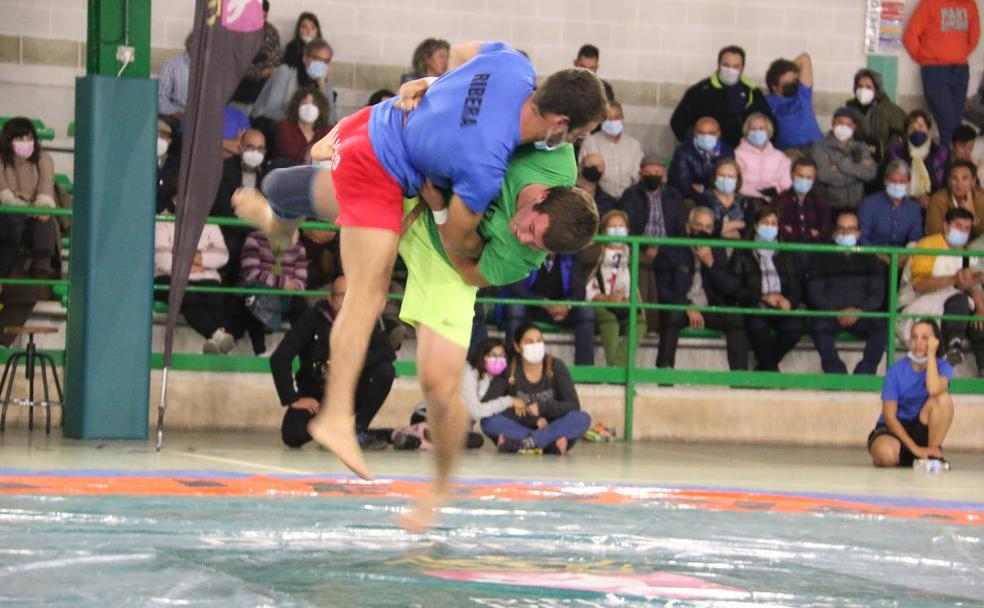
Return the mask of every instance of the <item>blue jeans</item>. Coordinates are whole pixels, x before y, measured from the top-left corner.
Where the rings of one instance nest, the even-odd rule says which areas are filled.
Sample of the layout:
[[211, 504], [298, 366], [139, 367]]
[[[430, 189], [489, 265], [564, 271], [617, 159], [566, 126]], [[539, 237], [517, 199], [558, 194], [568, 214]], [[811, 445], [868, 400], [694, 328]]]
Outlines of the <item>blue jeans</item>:
[[941, 146], [947, 146], [951, 140], [953, 131], [961, 124], [961, 120], [966, 100], [969, 81], [969, 65], [929, 65], [921, 67], [924, 95], [937, 124]]
[[295, 219], [301, 217], [319, 217], [314, 209], [312, 191], [315, 178], [324, 167], [316, 165], [308, 165], [277, 169], [271, 172], [264, 178], [262, 185], [262, 191], [268, 199], [275, 214], [282, 219]]
[[[594, 344], [595, 316], [593, 308], [583, 307], [572, 307], [560, 324], [567, 327], [572, 327], [575, 335], [575, 365], [594, 365]], [[526, 321], [554, 322], [544, 308], [537, 306], [507, 305], [506, 342], [508, 346], [513, 343], [515, 330]]]
[[550, 446], [562, 437], [567, 437], [569, 449], [590, 427], [591, 423], [590, 415], [582, 411], [573, 411], [551, 422], [544, 428], [535, 430], [524, 426], [512, 419], [500, 414], [483, 418], [480, 422], [481, 429], [492, 441], [496, 441], [500, 435], [509, 439], [522, 440], [532, 435], [535, 447], [543, 449]]

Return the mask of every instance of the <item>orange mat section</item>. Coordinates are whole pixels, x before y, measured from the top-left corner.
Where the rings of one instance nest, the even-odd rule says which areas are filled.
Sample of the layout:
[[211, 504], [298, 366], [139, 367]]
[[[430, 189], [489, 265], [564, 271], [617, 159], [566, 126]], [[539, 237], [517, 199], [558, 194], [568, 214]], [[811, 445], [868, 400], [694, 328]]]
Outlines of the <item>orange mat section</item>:
[[[981, 525], [984, 521], [984, 510], [914, 507], [901, 502], [890, 505], [891, 500], [868, 502], [846, 499], [744, 491], [705, 489], [685, 489], [597, 484], [575, 484], [516, 482], [457, 484], [454, 489], [458, 498], [471, 500], [546, 501], [554, 500], [603, 505], [650, 503], [706, 510], [787, 513], [921, 519], [967, 525]], [[283, 477], [260, 475], [227, 477], [219, 476], [134, 476], [19, 475], [0, 475], [0, 494], [181, 496], [206, 497], [335, 497], [398, 499], [404, 500], [423, 496], [428, 487], [427, 482], [412, 480], [379, 480], [372, 482], [336, 477]]]

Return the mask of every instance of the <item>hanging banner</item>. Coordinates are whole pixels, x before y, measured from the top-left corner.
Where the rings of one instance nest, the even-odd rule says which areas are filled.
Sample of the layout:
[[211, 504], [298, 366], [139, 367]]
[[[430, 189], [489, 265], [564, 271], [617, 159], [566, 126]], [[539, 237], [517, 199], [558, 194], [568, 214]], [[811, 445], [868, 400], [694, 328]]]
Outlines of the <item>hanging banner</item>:
[[903, 47], [902, 41], [904, 28], [905, 0], [868, 0], [867, 5], [865, 36], [865, 54], [890, 54], [900, 52]]

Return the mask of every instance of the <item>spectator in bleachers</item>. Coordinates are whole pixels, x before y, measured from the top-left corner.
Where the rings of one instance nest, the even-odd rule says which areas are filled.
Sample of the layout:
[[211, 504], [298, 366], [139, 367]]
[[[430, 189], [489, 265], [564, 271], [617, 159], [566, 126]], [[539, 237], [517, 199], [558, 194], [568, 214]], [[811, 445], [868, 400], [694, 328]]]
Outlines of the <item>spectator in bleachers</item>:
[[[553, 300], [584, 301], [586, 281], [581, 266], [571, 255], [550, 253], [541, 268], [532, 272], [527, 279], [512, 284], [505, 289], [508, 297], [529, 300]], [[574, 329], [575, 341], [575, 364], [580, 365], [592, 365], [594, 357], [594, 310], [588, 307], [569, 307], [565, 305], [547, 303], [542, 306], [506, 305], [506, 343], [512, 343], [517, 329], [522, 324], [531, 320], [560, 324]]]
[[275, 139], [274, 157], [291, 165], [309, 164], [310, 160], [310, 148], [329, 133], [332, 126], [329, 122], [329, 105], [327, 100], [318, 88], [297, 89], [289, 102], [286, 119], [278, 124]]
[[[655, 155], [648, 155], [640, 162], [639, 181], [624, 192], [616, 207], [625, 212], [629, 221], [629, 234], [633, 236], [684, 237], [687, 221], [687, 210], [680, 193], [666, 182], [667, 171], [662, 161]], [[638, 285], [642, 300], [647, 303], [658, 303], [658, 293], [654, 265], [658, 252], [658, 246], [641, 246], [640, 251]], [[646, 310], [646, 327], [651, 334], [659, 328], [659, 312], [655, 310]]]
[[878, 467], [911, 466], [916, 458], [943, 458], [942, 444], [953, 420], [954, 408], [948, 389], [953, 376], [953, 368], [938, 356], [940, 341], [939, 329], [933, 320], [922, 320], [912, 326], [908, 339], [909, 351], [906, 357], [896, 362], [887, 369], [881, 395], [883, 412], [868, 438], [868, 449], [874, 465]]
[[906, 116], [906, 140], [891, 147], [889, 151], [889, 158], [904, 160], [910, 167], [911, 171], [908, 195], [916, 199], [922, 209], [927, 209], [930, 194], [945, 186], [945, 169], [949, 156], [949, 148], [945, 145], [937, 144], [931, 137], [932, 120], [928, 114], [921, 110], [915, 110]]
[[[259, 188], [268, 169], [268, 164], [264, 162], [266, 153], [266, 143], [262, 132], [254, 129], [244, 131], [239, 140], [238, 154], [224, 160], [221, 180], [211, 212], [212, 216], [227, 217], [236, 217], [230, 200], [238, 188]], [[229, 261], [222, 269], [225, 285], [235, 285], [239, 278], [241, 252], [247, 236], [253, 230], [247, 226], [222, 226], [220, 229], [229, 254]]]
[[720, 126], [720, 138], [731, 148], [737, 146], [741, 138], [742, 125], [749, 114], [757, 112], [765, 114], [775, 123], [774, 118], [762, 92], [751, 82], [743, 78], [745, 63], [745, 50], [736, 46], [729, 46], [720, 50], [718, 57], [718, 69], [714, 74], [690, 87], [675, 109], [670, 121], [671, 127], [678, 141], [685, 143], [700, 118], [713, 117]]
[[227, 105], [224, 112], [223, 135], [223, 154], [224, 158], [238, 155], [240, 152], [240, 141], [243, 134], [250, 129], [250, 121], [243, 111], [232, 105]]
[[813, 143], [822, 139], [823, 135], [818, 123], [813, 103], [813, 88], [814, 82], [812, 61], [810, 55], [804, 52], [791, 61], [781, 58], [773, 61], [766, 74], [766, 84], [769, 90], [766, 100], [778, 124], [778, 133], [774, 140], [775, 146], [782, 151], [796, 149], [804, 153], [808, 152]]
[[262, 5], [264, 18], [263, 33], [263, 42], [260, 49], [257, 53], [234, 94], [232, 100], [238, 102], [246, 104], [254, 103], [269, 80], [281, 66], [283, 57], [278, 29], [268, 21], [269, 5], [269, 0], [263, 0]]
[[[23, 207], [28, 206], [56, 208], [53, 160], [49, 153], [43, 150], [32, 122], [25, 117], [14, 117], [7, 121], [0, 132], [0, 204]], [[30, 255], [30, 275], [35, 278], [53, 278], [56, 273], [51, 262], [57, 251], [58, 223], [49, 216], [34, 216], [15, 214], [1, 214], [0, 219], [0, 277], [10, 277], [17, 264], [22, 244], [26, 245]]]
[[923, 225], [922, 214], [917, 202], [907, 195], [909, 183], [909, 168], [905, 161], [895, 159], [889, 162], [885, 171], [885, 190], [864, 198], [859, 208], [859, 213], [862, 245], [889, 246], [903, 247], [922, 238], [923, 234]]
[[590, 195], [594, 201], [600, 217], [616, 207], [616, 199], [600, 184], [607, 170], [605, 159], [601, 154], [583, 154], [580, 161], [580, 170], [576, 185]]
[[733, 149], [721, 140], [721, 128], [716, 119], [709, 117], [704, 117], [699, 119], [694, 127], [692, 140], [681, 142], [674, 151], [669, 172], [669, 183], [681, 193], [685, 199], [697, 201], [702, 193], [710, 189], [712, 168], [722, 159], [734, 157]]
[[925, 230], [926, 236], [942, 233], [945, 215], [949, 209], [962, 208], [970, 212], [974, 218], [971, 234], [972, 239], [984, 234], [984, 192], [976, 186], [977, 167], [971, 161], [961, 159], [950, 163], [947, 176], [947, 187], [932, 194], [926, 213]]
[[[663, 246], [656, 260], [656, 275], [661, 300], [668, 304], [703, 306], [734, 306], [739, 284], [738, 278], [730, 269], [725, 249], [705, 247], [677, 247]], [[656, 362], [657, 368], [673, 368], [680, 332], [685, 327], [696, 329], [714, 329], [725, 333], [728, 365], [731, 371], [748, 371], [748, 347], [742, 316], [694, 311], [661, 311], [660, 336]], [[714, 216], [706, 207], [695, 207], [690, 212], [686, 235], [692, 238], [712, 238], [714, 227]]]
[[[888, 328], [886, 320], [879, 318], [859, 318], [853, 313], [882, 311], [885, 295], [885, 265], [873, 254], [835, 253], [811, 253], [807, 276], [807, 299], [812, 309], [841, 312], [839, 317], [817, 317], [812, 320], [812, 337], [820, 358], [824, 373], [847, 374], [847, 369], [837, 350], [835, 341], [838, 333], [847, 332], [866, 341], [862, 360], [854, 367], [853, 374], [874, 375], [887, 343]], [[858, 244], [860, 231], [858, 215], [847, 210], [838, 216], [834, 242], [842, 247], [852, 247]]]
[[[586, 297], [587, 301], [625, 303], [629, 301], [630, 287], [630, 247], [624, 243], [605, 243], [597, 264], [589, 276], [586, 288]], [[627, 360], [627, 342], [626, 335], [629, 319], [629, 310], [625, 308], [595, 308], [595, 315], [605, 355], [607, 366], [624, 367]], [[600, 219], [599, 234], [616, 237], [628, 235], [628, 216], [621, 210], [613, 210], [608, 212]], [[643, 321], [640, 325], [640, 335], [645, 334], [645, 325]]]
[[974, 95], [968, 98], [966, 107], [963, 113], [963, 118], [971, 123], [978, 129], [984, 129], [984, 79], [982, 79], [979, 85], [978, 89]]
[[178, 123], [182, 121], [186, 110], [190, 70], [190, 56], [192, 40], [192, 33], [188, 33], [184, 43], [185, 52], [179, 56], [166, 60], [161, 66], [158, 79], [159, 97], [158, 113], [162, 115], [174, 118]]
[[367, 106], [372, 106], [395, 96], [396, 94], [392, 91], [388, 89], [378, 89], [371, 94], [367, 102]]
[[564, 455], [590, 426], [592, 417], [581, 410], [577, 392], [567, 367], [561, 360], [546, 353], [543, 334], [535, 325], [525, 324], [516, 329], [511, 360], [504, 374], [493, 379], [485, 399], [494, 400], [506, 395], [518, 397], [523, 403], [481, 420], [482, 431], [498, 444], [500, 453], [514, 453], [521, 450], [541, 450], [545, 453]]
[[860, 115], [852, 108], [842, 107], [834, 113], [831, 132], [824, 138], [813, 145], [810, 155], [817, 164], [817, 175], [815, 187], [829, 202], [835, 214], [844, 209], [854, 210], [864, 197], [865, 184], [876, 178], [878, 169], [865, 143], [854, 139], [855, 134], [861, 121]]
[[251, 116], [255, 125], [262, 130], [273, 129], [275, 124], [286, 119], [290, 101], [298, 89], [315, 88], [321, 91], [328, 103], [329, 108], [325, 115], [329, 124], [333, 125], [338, 123], [336, 103], [337, 96], [330, 81], [329, 67], [333, 57], [333, 49], [327, 42], [319, 38], [306, 45], [302, 68], [296, 68], [285, 65], [280, 66], [264, 87], [252, 108]]
[[486, 338], [477, 344], [470, 355], [463, 371], [461, 392], [463, 400], [473, 421], [481, 424], [482, 420], [501, 413], [510, 408], [525, 409], [525, 403], [518, 397], [505, 394], [496, 398], [486, 400], [493, 379], [502, 376], [508, 366], [508, 357], [504, 343], [499, 338]]
[[306, 251], [306, 256], [309, 262], [308, 269], [308, 284], [315, 290], [332, 282], [341, 271], [338, 233], [332, 230], [310, 229], [302, 229], [300, 240]]
[[[281, 251], [273, 249], [265, 235], [259, 231], [254, 231], [247, 236], [241, 252], [241, 265], [239, 281], [241, 286], [290, 290], [305, 290], [307, 285], [307, 263], [305, 247], [296, 241], [290, 249]], [[279, 331], [285, 318], [293, 324], [306, 309], [305, 300], [299, 296], [263, 294], [251, 294], [244, 297], [245, 306], [249, 313], [246, 321], [255, 354], [261, 354], [266, 351], [265, 334]]]
[[776, 149], [770, 142], [774, 134], [774, 128], [769, 118], [763, 114], [753, 113], [746, 120], [743, 127], [744, 137], [735, 152], [735, 158], [741, 169], [742, 179], [741, 194], [747, 197], [761, 199], [767, 202], [775, 198], [778, 194], [791, 186], [790, 168], [791, 164], [789, 156]]
[[301, 70], [304, 66], [303, 59], [305, 46], [317, 38], [324, 38], [318, 17], [310, 12], [301, 12], [295, 24], [294, 37], [286, 46], [283, 53], [283, 64]]
[[714, 236], [726, 239], [741, 240], [751, 233], [756, 211], [755, 202], [739, 193], [742, 185], [742, 174], [738, 163], [732, 159], [724, 159], [717, 162], [712, 172], [712, 188], [701, 195], [696, 204], [710, 209], [715, 219]]
[[[979, 319], [973, 322], [961, 321], [942, 321], [942, 345], [945, 350], [947, 361], [952, 365], [963, 363], [962, 340], [968, 338], [977, 363], [978, 375], [984, 375], [984, 290], [981, 285], [984, 275], [978, 270], [964, 266], [964, 259], [958, 256], [914, 255], [904, 270], [898, 300], [902, 313], [921, 315], [973, 315]], [[916, 244], [916, 250], [966, 250], [974, 218], [968, 210], [954, 207], [946, 213], [943, 233], [925, 237]], [[913, 323], [910, 319], [899, 320], [897, 329], [900, 337], [905, 336]]]
[[976, 3], [972, 0], [921, 0], [910, 17], [904, 32], [903, 42], [912, 59], [921, 66], [921, 76], [925, 97], [940, 127], [940, 142], [944, 147], [948, 146], [953, 130], [960, 124], [968, 89], [969, 79], [968, 58], [977, 46], [980, 35], [980, 19]]
[[[590, 44], [584, 44], [579, 49], [573, 63], [574, 67], [586, 69], [597, 75], [600, 64], [600, 51], [597, 46]], [[605, 90], [607, 100], [610, 104], [616, 101], [613, 88], [607, 80], [600, 79]]]
[[944, 174], [948, 179], [950, 165], [956, 161], [961, 160], [971, 162], [977, 168], [977, 172], [974, 177], [974, 187], [979, 189], [981, 186], [980, 178], [982, 171], [982, 163], [984, 163], [984, 159], [974, 157], [974, 151], [977, 141], [978, 136], [977, 132], [973, 127], [963, 124], [955, 129], [951, 139], [950, 148]]
[[[319, 301], [302, 315], [286, 334], [270, 358], [270, 365], [278, 395], [285, 410], [281, 431], [283, 442], [289, 447], [299, 448], [312, 439], [307, 430], [307, 424], [318, 413], [324, 396], [326, 375], [330, 356], [330, 335], [332, 326], [344, 299], [347, 283], [345, 277], [340, 275], [333, 283], [330, 296]], [[363, 449], [384, 449], [388, 443], [380, 441], [367, 433], [370, 424], [389, 394], [395, 375], [394, 361], [396, 356], [378, 322], [371, 336], [365, 361], [355, 393], [355, 425], [358, 440]], [[292, 379], [292, 366], [295, 358], [299, 360], [298, 370]]]
[[780, 230], [783, 241], [797, 243], [826, 243], [830, 241], [832, 231], [830, 206], [826, 199], [814, 188], [817, 171], [816, 163], [808, 157], [801, 157], [792, 164], [792, 187], [780, 194], [774, 202], [780, 216]]
[[[741, 249], [734, 252], [731, 259], [732, 272], [740, 279], [737, 300], [740, 306], [789, 311], [799, 308], [803, 294], [803, 274], [798, 256], [791, 252], [768, 249], [749, 250]], [[803, 320], [796, 316], [761, 315], [750, 315], [745, 318], [747, 338], [757, 360], [756, 371], [779, 371], [779, 363], [798, 343], [803, 333]], [[772, 207], [765, 207], [758, 212], [754, 227], [754, 241], [766, 243], [775, 243], [779, 235], [779, 221], [777, 212]]]
[[448, 71], [450, 56], [450, 45], [447, 40], [434, 38], [427, 38], [420, 43], [414, 51], [412, 59], [413, 71], [401, 75], [400, 84], [421, 78], [430, 77], [439, 77]]
[[[228, 353], [234, 347], [236, 327], [239, 322], [239, 303], [227, 294], [206, 292], [187, 292], [183, 298], [180, 311], [190, 326], [205, 339], [202, 350], [206, 354]], [[220, 286], [220, 271], [228, 260], [229, 254], [218, 226], [206, 223], [201, 234], [188, 278], [188, 286]], [[175, 222], [157, 221], [155, 225], [155, 253], [154, 260], [155, 284], [169, 284], [171, 279], [175, 233]], [[167, 212], [174, 213], [177, 194], [177, 179], [166, 184], [171, 204]], [[155, 291], [155, 298], [166, 303], [169, 291]]]
[[166, 193], [165, 184], [171, 179], [177, 179], [180, 167], [180, 148], [174, 137], [174, 127], [167, 119], [158, 118], [158, 130], [156, 146], [157, 160], [157, 179], [156, 212], [163, 213], [170, 203]]
[[579, 158], [584, 159], [586, 155], [597, 154], [603, 157], [605, 162], [605, 171], [601, 178], [600, 184], [604, 190], [616, 198], [620, 197], [625, 189], [635, 183], [638, 178], [638, 166], [644, 155], [642, 148], [638, 140], [624, 133], [624, 116], [621, 104], [614, 102], [609, 104], [607, 120], [602, 123], [601, 130], [588, 136], [580, 147]]
[[857, 71], [854, 77], [854, 97], [847, 101], [845, 105], [857, 111], [862, 119], [857, 129], [856, 138], [867, 143], [870, 154], [877, 165], [881, 165], [888, 155], [888, 149], [905, 138], [905, 111], [891, 100], [883, 88], [883, 82], [881, 73], [865, 68]]

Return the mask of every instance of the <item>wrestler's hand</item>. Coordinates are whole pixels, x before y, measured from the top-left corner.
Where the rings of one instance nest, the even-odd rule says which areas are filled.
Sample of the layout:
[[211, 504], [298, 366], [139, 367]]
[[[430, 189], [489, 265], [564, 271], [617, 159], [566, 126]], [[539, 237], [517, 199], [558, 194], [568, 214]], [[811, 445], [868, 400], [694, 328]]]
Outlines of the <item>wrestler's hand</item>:
[[418, 107], [423, 96], [429, 87], [433, 78], [422, 78], [416, 80], [410, 81], [401, 85], [397, 93], [398, 101], [394, 104], [397, 108], [407, 112], [414, 110]]
[[339, 137], [338, 132], [339, 128], [337, 124], [328, 134], [312, 146], [310, 153], [312, 162], [322, 162], [332, 160], [334, 156], [334, 150], [337, 146]]
[[429, 178], [426, 177], [419, 191], [420, 197], [432, 211], [441, 211], [447, 207], [446, 201], [443, 192], [435, 186]]

